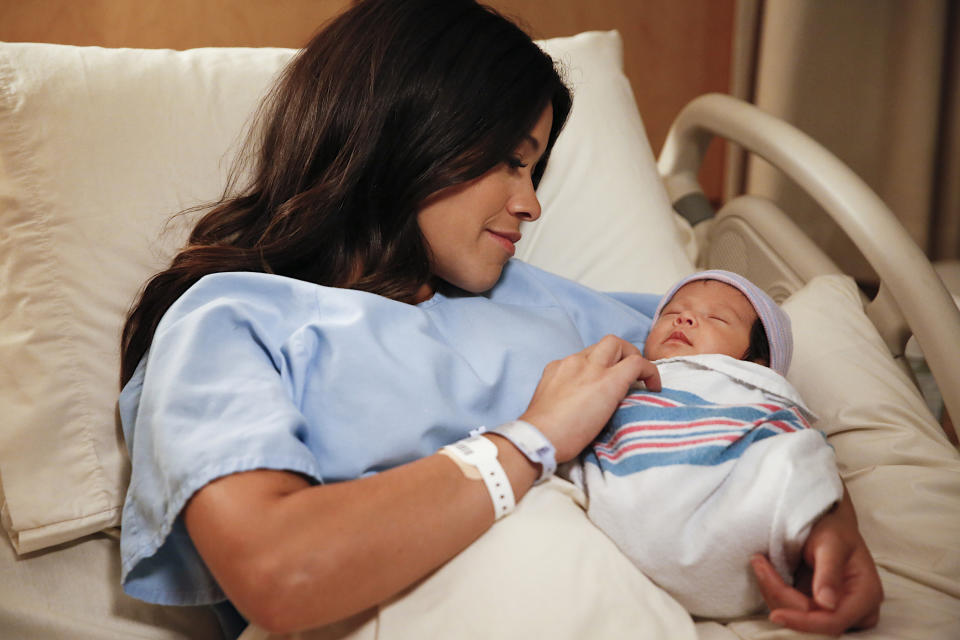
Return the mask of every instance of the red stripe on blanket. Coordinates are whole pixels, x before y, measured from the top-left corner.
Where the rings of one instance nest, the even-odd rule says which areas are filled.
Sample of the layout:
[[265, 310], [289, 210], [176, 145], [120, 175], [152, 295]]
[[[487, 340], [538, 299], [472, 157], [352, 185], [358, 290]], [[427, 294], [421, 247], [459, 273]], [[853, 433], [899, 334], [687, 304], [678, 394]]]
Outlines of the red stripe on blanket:
[[665, 423], [667, 422], [638, 424], [619, 428], [611, 440], [603, 443], [597, 443], [595, 447], [610, 449], [615, 448], [621, 439], [632, 434], [655, 430], [670, 431], [684, 430], [705, 427], [729, 427], [741, 430], [748, 429], [751, 423], [730, 419], [721, 419], [712, 417], [690, 422]]
[[724, 435], [712, 437], [688, 440], [664, 442], [648, 442], [626, 445], [618, 449], [616, 453], [609, 453], [595, 448], [595, 452], [597, 456], [613, 461], [616, 461], [625, 455], [633, 451], [643, 449], [655, 449], [676, 448], [699, 445], [706, 443], [719, 441], [734, 442], [740, 438], [736, 435]]

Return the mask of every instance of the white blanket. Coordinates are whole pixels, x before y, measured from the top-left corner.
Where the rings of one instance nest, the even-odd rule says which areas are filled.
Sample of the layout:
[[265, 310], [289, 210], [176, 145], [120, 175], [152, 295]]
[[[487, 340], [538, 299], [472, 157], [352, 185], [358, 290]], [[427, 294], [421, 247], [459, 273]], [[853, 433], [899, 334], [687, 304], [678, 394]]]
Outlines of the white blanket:
[[657, 361], [664, 389], [661, 393], [639, 391], [629, 394], [602, 433], [571, 471], [571, 479], [583, 487], [589, 498], [588, 515], [645, 574], [669, 592], [694, 615], [716, 618], [736, 617], [761, 609], [763, 602], [748, 563], [752, 553], [764, 553], [789, 583], [812, 523], [843, 494], [832, 450], [821, 433], [809, 427], [813, 417], [790, 384], [780, 375], [766, 367], [720, 355], [701, 355]]

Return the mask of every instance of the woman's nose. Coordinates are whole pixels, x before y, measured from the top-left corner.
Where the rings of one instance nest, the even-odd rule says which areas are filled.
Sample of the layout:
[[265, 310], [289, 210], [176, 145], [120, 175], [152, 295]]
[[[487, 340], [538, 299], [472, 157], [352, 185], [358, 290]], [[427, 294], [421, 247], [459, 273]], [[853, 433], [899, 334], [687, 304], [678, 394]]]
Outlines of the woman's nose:
[[525, 185], [516, 193], [512, 196], [508, 205], [509, 212], [523, 221], [534, 222], [541, 216], [541, 207], [534, 188], [532, 182], [525, 181]]

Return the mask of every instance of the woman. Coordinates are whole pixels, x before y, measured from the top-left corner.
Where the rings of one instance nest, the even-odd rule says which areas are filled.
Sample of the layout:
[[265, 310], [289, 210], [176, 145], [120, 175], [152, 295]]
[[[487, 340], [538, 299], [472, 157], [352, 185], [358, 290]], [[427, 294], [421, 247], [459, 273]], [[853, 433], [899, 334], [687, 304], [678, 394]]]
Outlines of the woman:
[[[289, 631], [331, 623], [383, 601], [436, 569], [469, 545], [558, 462], [572, 459], [598, 433], [629, 386], [639, 379], [656, 389], [656, 369], [638, 353], [657, 302], [655, 296], [608, 297], [511, 260], [521, 223], [540, 217], [535, 189], [570, 108], [570, 96], [549, 59], [513, 24], [470, 0], [366, 0], [333, 21], [292, 61], [263, 109], [249, 183], [205, 214], [172, 265], [150, 281], [129, 316], [123, 335], [121, 414], [134, 468], [124, 512], [122, 551], [125, 588], [134, 596], [159, 603], [212, 604], [226, 599], [247, 618], [272, 631]], [[775, 617], [796, 628], [831, 631], [874, 622], [880, 597], [875, 570], [847, 501], [819, 522], [806, 548], [817, 602], [772, 577], [761, 560], [756, 569]], [[499, 474], [497, 491], [469, 474], [474, 453]], [[462, 442], [473, 428], [503, 423], [495, 432]]]

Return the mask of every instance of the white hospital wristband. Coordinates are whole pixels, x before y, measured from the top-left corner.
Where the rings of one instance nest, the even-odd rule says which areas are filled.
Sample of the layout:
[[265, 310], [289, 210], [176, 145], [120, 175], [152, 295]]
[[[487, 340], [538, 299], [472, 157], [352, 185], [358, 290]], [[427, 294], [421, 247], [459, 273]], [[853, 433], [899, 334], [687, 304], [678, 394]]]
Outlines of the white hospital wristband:
[[443, 447], [442, 451], [467, 464], [476, 468], [485, 484], [493, 504], [496, 521], [514, 511], [515, 497], [508, 477], [498, 460], [498, 450], [496, 444], [483, 436], [474, 436]]
[[501, 425], [489, 431], [505, 438], [518, 448], [524, 456], [533, 463], [541, 465], [541, 473], [534, 484], [538, 484], [550, 478], [556, 470], [557, 465], [555, 448], [549, 440], [533, 425], [525, 421], [517, 420]]

